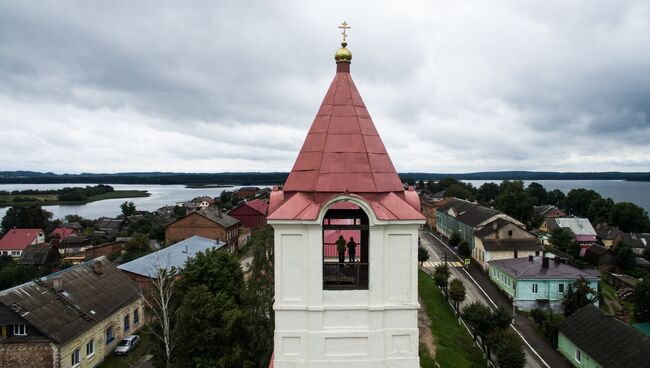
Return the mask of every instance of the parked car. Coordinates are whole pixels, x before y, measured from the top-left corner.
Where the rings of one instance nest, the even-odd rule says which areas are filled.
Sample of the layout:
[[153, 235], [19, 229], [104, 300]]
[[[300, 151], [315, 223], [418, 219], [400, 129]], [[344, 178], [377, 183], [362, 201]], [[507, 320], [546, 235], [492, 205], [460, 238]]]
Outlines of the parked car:
[[132, 351], [139, 344], [140, 338], [138, 335], [131, 335], [127, 336], [119, 342], [114, 350], [114, 354], [119, 355], [125, 355]]

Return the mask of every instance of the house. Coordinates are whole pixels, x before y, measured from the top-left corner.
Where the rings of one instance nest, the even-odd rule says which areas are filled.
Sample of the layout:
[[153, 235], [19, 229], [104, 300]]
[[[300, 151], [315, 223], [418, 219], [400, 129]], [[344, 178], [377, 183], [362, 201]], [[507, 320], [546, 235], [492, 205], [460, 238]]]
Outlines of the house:
[[258, 199], [254, 199], [246, 202], [230, 211], [228, 215], [233, 217], [240, 221], [244, 226], [252, 229], [256, 229], [262, 227], [266, 224], [266, 217], [268, 209], [268, 201]]
[[105, 257], [100, 257], [38, 279], [0, 292], [0, 330], [3, 335], [0, 339], [0, 367], [61, 368], [88, 368], [97, 366], [107, 355], [111, 354], [116, 345], [123, 337], [139, 330], [144, 324], [144, 302], [135, 284]]
[[18, 262], [23, 265], [34, 265], [38, 266], [51, 265], [58, 263], [59, 259], [59, 253], [57, 247], [51, 243], [42, 243], [29, 245], [24, 250]]
[[215, 210], [210, 209], [193, 212], [172, 222], [165, 227], [165, 240], [167, 245], [186, 239], [194, 235], [199, 235], [207, 238], [226, 242], [228, 250], [236, 250], [240, 221], [235, 218], [223, 213], [219, 207]]
[[32, 228], [15, 228], [8, 231], [0, 240], [0, 255], [6, 256], [10, 256], [14, 258], [19, 258], [26, 247], [33, 244], [43, 243], [45, 240], [44, 232], [40, 229]]
[[564, 228], [569, 229], [574, 236], [577, 243], [584, 249], [588, 248], [588, 247], [597, 243], [597, 233], [587, 218], [569, 217], [564, 217], [562, 218], [546, 218], [545, 223], [547, 228], [547, 232], [551, 232], [555, 229], [560, 228]]
[[61, 227], [57, 227], [50, 233], [50, 237], [57, 237], [61, 240], [62, 240], [69, 236], [77, 236], [79, 235], [74, 229], [70, 228]]
[[597, 225], [596, 229], [597, 236], [600, 241], [602, 245], [609, 249], [613, 250], [623, 239], [624, 233], [618, 229], [618, 228], [606, 225]]
[[124, 249], [125, 243], [124, 241], [116, 241], [110, 242], [84, 248], [84, 259], [93, 259], [101, 256], [105, 256], [107, 257], [112, 254], [120, 253]]
[[650, 338], [635, 328], [605, 313], [593, 305], [587, 305], [558, 324], [558, 351], [575, 367], [596, 367], [609, 368], [650, 367]]
[[566, 217], [566, 213], [562, 210], [555, 206], [549, 205], [543, 205], [541, 206], [534, 206], [534, 212], [538, 215], [545, 218], [551, 218]]
[[156, 277], [158, 269], [163, 269], [170, 270], [173, 268], [182, 270], [187, 260], [196, 256], [197, 253], [204, 252], [209, 249], [219, 249], [225, 246], [226, 243], [195, 235], [189, 238], [152, 253], [146, 255], [129, 262], [119, 265], [118, 268], [124, 272], [130, 278], [135, 282], [145, 295], [150, 294], [151, 280]]
[[259, 187], [242, 187], [237, 191], [236, 195], [238, 199], [243, 199], [252, 198], [256, 196], [261, 190]]
[[[596, 273], [591, 273], [560, 262], [559, 257], [552, 260], [547, 257], [538, 257], [530, 256], [526, 258], [498, 260], [489, 262], [489, 278], [514, 301], [518, 309], [528, 311], [535, 308], [549, 308], [559, 313], [563, 310], [562, 301], [569, 286], [581, 277], [586, 279], [593, 290], [597, 292], [599, 277]], [[597, 299], [594, 304], [598, 305]]]
[[481, 229], [487, 224], [498, 218], [506, 219], [515, 224], [523, 227], [525, 225], [511, 217], [496, 210], [482, 206], [472, 202], [456, 198], [447, 198], [436, 209], [436, 230], [449, 239], [454, 232], [458, 232], [462, 239], [467, 242], [472, 250], [474, 249], [474, 232]]
[[198, 208], [203, 210], [208, 208], [209, 207], [214, 204], [214, 199], [208, 196], [200, 196], [200, 197], [193, 198], [191, 202], [198, 207]]
[[444, 195], [444, 192], [441, 191], [433, 195], [427, 195], [425, 194], [421, 195], [421, 212], [426, 218], [427, 223], [431, 229], [436, 229], [436, 208], [443, 204], [444, 196], [436, 197], [437, 194], [441, 194]]
[[650, 244], [650, 233], [622, 233], [622, 241], [630, 247], [637, 256], [641, 256], [646, 247]]
[[99, 231], [104, 233], [106, 236], [113, 237], [119, 232], [121, 227], [123, 223], [123, 219], [115, 219], [103, 217], [103, 218], [98, 219], [95, 225]]
[[615, 266], [616, 262], [616, 256], [613, 251], [606, 247], [596, 244], [586, 249], [584, 257], [588, 262], [597, 267], [600, 271], [608, 270]]
[[481, 229], [474, 232], [474, 242], [475, 246], [472, 252], [472, 258], [479, 263], [484, 270], [488, 272], [488, 262], [501, 259], [508, 259], [531, 256], [539, 256], [544, 249], [539, 243], [536, 236], [523, 228], [505, 219], [499, 218], [487, 224]]
[[89, 237], [81, 236], [76, 236], [72, 235], [74, 236], [69, 236], [62, 240], [60, 240], [59, 247], [58, 249], [61, 255], [65, 255], [67, 256], [72, 255], [76, 255], [84, 252], [85, 249], [90, 246], [91, 239]]

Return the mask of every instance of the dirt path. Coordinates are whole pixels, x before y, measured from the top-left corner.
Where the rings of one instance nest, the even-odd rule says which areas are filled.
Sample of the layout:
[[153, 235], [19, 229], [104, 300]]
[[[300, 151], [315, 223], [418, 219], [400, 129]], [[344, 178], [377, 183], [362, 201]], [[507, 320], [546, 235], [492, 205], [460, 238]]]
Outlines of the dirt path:
[[435, 359], [436, 348], [434, 339], [430, 328], [431, 324], [431, 320], [427, 315], [425, 309], [423, 301], [419, 297], [419, 302], [421, 306], [418, 312], [419, 341], [421, 346], [426, 350], [433, 359]]

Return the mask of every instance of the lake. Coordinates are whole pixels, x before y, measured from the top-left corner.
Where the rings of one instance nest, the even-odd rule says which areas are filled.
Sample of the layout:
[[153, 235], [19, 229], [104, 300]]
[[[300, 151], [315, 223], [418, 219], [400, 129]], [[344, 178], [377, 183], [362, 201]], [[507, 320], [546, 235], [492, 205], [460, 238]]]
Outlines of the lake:
[[[116, 190], [145, 190], [152, 194], [148, 197], [128, 198], [103, 200], [80, 205], [62, 205], [42, 206], [48, 211], [53, 213], [53, 218], [63, 219], [67, 215], [73, 214], [89, 219], [95, 219], [101, 217], [115, 217], [121, 213], [120, 205], [125, 201], [132, 201], [138, 210], [152, 211], [167, 205], [173, 205], [178, 202], [187, 201], [199, 196], [217, 197], [225, 190], [238, 190], [242, 186], [237, 186], [217, 188], [187, 188], [182, 185], [140, 185], [110, 184]], [[88, 185], [92, 186], [96, 184], [0, 184], [0, 190], [8, 191], [34, 189], [42, 190], [59, 189], [66, 187], [84, 187]], [[8, 207], [2, 207], [0, 211], [0, 219], [4, 216]]]
[[[178, 202], [190, 200], [199, 196], [205, 196], [218, 197], [223, 190], [236, 190], [242, 186], [238, 186], [219, 188], [187, 188], [182, 185], [131, 185], [115, 184], [111, 186], [116, 190], [145, 190], [152, 194], [148, 197], [104, 200], [81, 205], [63, 205], [45, 206], [44, 208], [53, 213], [54, 217], [61, 219], [70, 214], [74, 214], [90, 219], [95, 219], [101, 217], [114, 217], [121, 213], [120, 204], [126, 201], [132, 201], [139, 210], [152, 211], [166, 205], [172, 205]], [[650, 212], [650, 182], [632, 182], [617, 180], [580, 180], [576, 181], [560, 180], [535, 180], [548, 190], [559, 189], [566, 193], [572, 189], [579, 188], [593, 189], [604, 197], [609, 197], [618, 202], [625, 201], [635, 203]], [[10, 191], [15, 190], [38, 189], [43, 190], [67, 187], [81, 187], [95, 184], [0, 184], [0, 190]], [[477, 187], [491, 180], [467, 180], [467, 182]], [[7, 207], [0, 208], [0, 218], [5, 214]], [[533, 181], [525, 181], [526, 186]]]

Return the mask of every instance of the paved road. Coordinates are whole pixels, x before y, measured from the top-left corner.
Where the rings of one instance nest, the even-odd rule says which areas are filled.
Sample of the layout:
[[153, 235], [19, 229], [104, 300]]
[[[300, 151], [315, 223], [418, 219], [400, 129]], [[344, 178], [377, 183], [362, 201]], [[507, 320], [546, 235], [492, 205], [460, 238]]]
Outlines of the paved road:
[[[430, 254], [429, 264], [425, 264], [426, 271], [428, 266], [433, 266], [444, 261], [446, 254], [450, 267], [452, 277], [460, 279], [467, 288], [467, 300], [461, 305], [463, 306], [474, 301], [479, 301], [493, 308], [500, 305], [510, 311], [513, 305], [490, 281], [486, 274], [474, 265], [467, 270], [463, 269], [459, 263], [460, 259], [444, 245], [442, 239], [427, 231], [420, 231], [421, 244]], [[523, 317], [517, 317], [514, 326], [515, 330], [523, 338], [527, 360], [526, 367], [533, 368], [570, 367], [558, 352], [547, 342], [533, 330], [532, 321]]]

